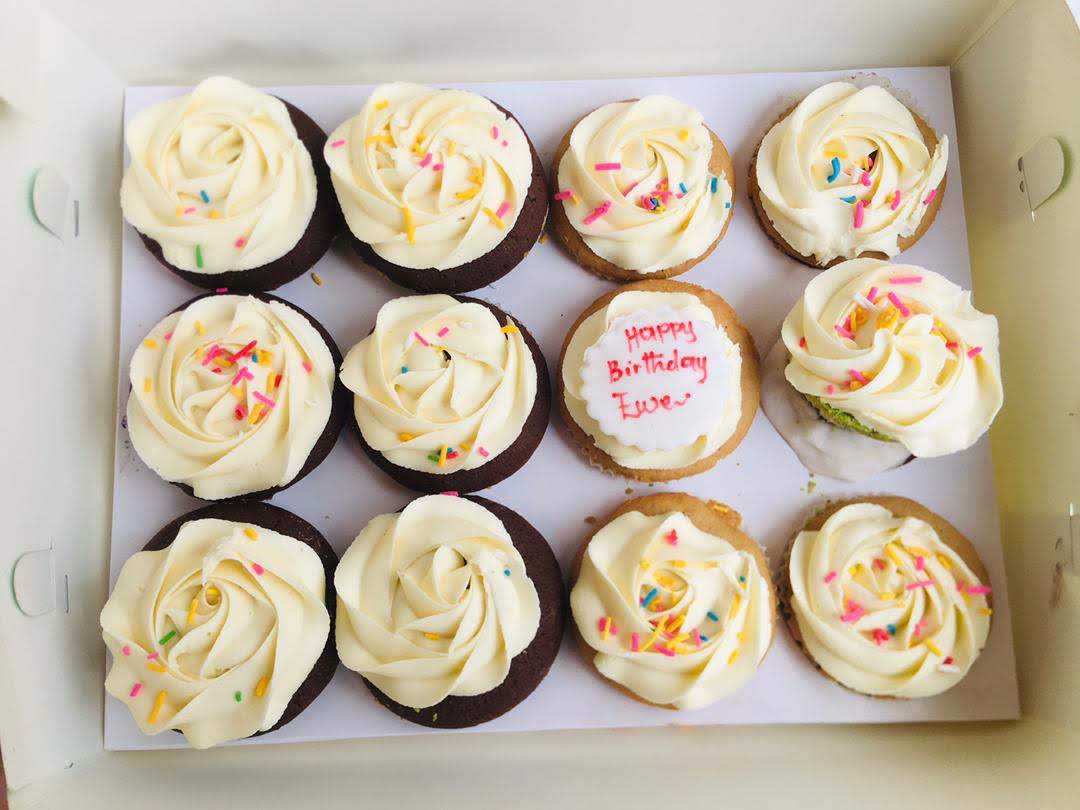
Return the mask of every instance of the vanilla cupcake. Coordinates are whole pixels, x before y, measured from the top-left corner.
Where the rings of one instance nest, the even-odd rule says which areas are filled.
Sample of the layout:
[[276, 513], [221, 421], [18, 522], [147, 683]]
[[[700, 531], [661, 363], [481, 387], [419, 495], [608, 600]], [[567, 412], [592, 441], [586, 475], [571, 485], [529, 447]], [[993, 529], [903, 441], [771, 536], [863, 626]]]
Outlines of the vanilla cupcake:
[[487, 499], [435, 495], [418, 498], [399, 512], [376, 516], [361, 532], [343, 556], [334, 578], [338, 596], [336, 644], [344, 666], [359, 674], [380, 703], [406, 720], [431, 727], [458, 728], [484, 723], [507, 712], [530, 695], [546, 675], [558, 651], [565, 621], [565, 596], [560, 568], [544, 538], [520, 515]]
[[581, 315], [567, 333], [562, 350], [558, 377], [560, 413], [570, 434], [592, 464], [613, 473], [643, 481], [667, 481], [703, 472], [736, 449], [750, 428], [759, 403], [758, 357], [751, 335], [725, 300], [703, 287], [660, 279], [632, 283], [596, 299]]
[[325, 143], [324, 155], [348, 228], [349, 241], [361, 258], [397, 284], [422, 292], [466, 292], [489, 284], [511, 271], [537, 242], [547, 218], [547, 187], [539, 157], [518, 121], [501, 106], [475, 93], [394, 82], [377, 87], [358, 114], [338, 126]]
[[912, 457], [935, 457], [962, 451], [972, 445], [986, 432], [1003, 403], [996, 318], [973, 308], [971, 294], [936, 273], [914, 266], [893, 264], [873, 259], [860, 259], [839, 264], [813, 279], [782, 325], [781, 339], [768, 354], [763, 385], [763, 406], [770, 420], [810, 471], [852, 481], [897, 466]]
[[217, 76], [203, 81], [190, 93], [151, 106], [134, 115], [124, 133], [131, 160], [123, 178], [120, 195], [124, 218], [137, 230], [146, 246], [162, 265], [194, 285], [209, 289], [227, 288], [236, 291], [266, 291], [302, 275], [324, 255], [340, 226], [340, 213], [330, 188], [329, 174], [322, 162], [312, 163], [325, 141], [325, 134], [311, 118], [292, 105], [233, 79]]
[[926, 232], [937, 213], [944, 195], [948, 145], [948, 137], [938, 137], [928, 123], [880, 86], [857, 87], [847, 82], [833, 82], [817, 89], [783, 115], [762, 139], [749, 168], [749, 195], [762, 228], [781, 250], [810, 267], [828, 267], [838, 262], [859, 257], [887, 259], [912, 246]]
[[474, 299], [436, 294], [393, 299], [380, 308], [373, 331], [349, 351], [341, 368], [341, 381], [354, 396], [354, 415], [364, 449], [375, 464], [401, 484], [422, 492], [468, 492], [486, 488], [513, 474], [528, 461], [544, 436], [550, 411], [550, 389], [545, 360], [536, 342], [524, 327], [496, 306]]
[[633, 100], [608, 104], [583, 117], [564, 137], [554, 156], [552, 213], [556, 232], [576, 262], [594, 273], [618, 281], [636, 281], [645, 278], [666, 278], [683, 273], [708, 256], [723, 237], [731, 217], [734, 189], [734, 171], [730, 156], [721, 140], [705, 125], [701, 112], [677, 99], [659, 94]]
[[894, 497], [857, 498], [833, 504], [815, 516], [794, 539], [783, 568], [780, 603], [790, 629], [800, 647], [825, 675], [851, 690], [876, 697], [907, 698], [933, 697], [963, 680], [985, 646], [991, 625], [991, 592], [986, 571], [973, 545], [944, 519], [909, 499]]
[[764, 553], [756, 543], [739, 529], [741, 516], [717, 502], [706, 503], [683, 493], [666, 493], [628, 500], [603, 522], [581, 548], [572, 578], [571, 608], [581, 648], [600, 674], [640, 701], [674, 709], [701, 709], [739, 689], [754, 675], [771, 644], [775, 627], [776, 599]]
[[315, 527], [283, 509], [259, 502], [210, 505], [172, 521], [125, 563], [100, 616], [103, 638], [113, 659], [105, 683], [108, 693], [125, 704], [143, 733], [154, 735], [169, 729], [182, 732], [192, 747], [199, 749], [276, 730], [296, 717], [323, 691], [336, 670], [337, 658], [329, 635], [336, 605], [331, 579], [338, 558]]
[[347, 401], [334, 373], [341, 356], [329, 333], [306, 312], [271, 295], [210, 295], [194, 299], [160, 321], [136, 349], [131, 361], [126, 421], [133, 448], [146, 465], [162, 478], [197, 498], [219, 500], [240, 497], [267, 498], [312, 472], [331, 450], [347, 415]]

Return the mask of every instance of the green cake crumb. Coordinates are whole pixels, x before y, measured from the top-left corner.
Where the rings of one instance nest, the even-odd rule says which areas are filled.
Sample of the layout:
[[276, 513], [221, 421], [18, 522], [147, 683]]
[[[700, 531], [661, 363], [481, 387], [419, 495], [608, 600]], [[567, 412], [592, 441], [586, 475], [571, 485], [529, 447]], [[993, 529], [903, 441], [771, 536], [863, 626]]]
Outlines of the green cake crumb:
[[879, 441], [888, 442], [894, 442], [895, 440], [858, 421], [852, 414], [834, 407], [825, 402], [819, 397], [813, 395], [803, 394], [806, 399], [821, 415], [824, 419], [837, 427], [859, 433]]

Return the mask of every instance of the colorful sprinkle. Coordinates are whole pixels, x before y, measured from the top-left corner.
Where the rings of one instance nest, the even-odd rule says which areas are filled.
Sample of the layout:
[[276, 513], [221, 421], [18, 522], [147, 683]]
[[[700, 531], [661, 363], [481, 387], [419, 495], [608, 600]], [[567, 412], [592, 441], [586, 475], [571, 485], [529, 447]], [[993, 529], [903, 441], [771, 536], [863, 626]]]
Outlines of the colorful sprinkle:
[[647, 608], [651, 602], [658, 594], [658, 589], [655, 587], [650, 590], [642, 602], [642, 606]]
[[222, 215], [218, 209], [212, 209], [208, 215], [210, 219], [221, 219]]
[[554, 197], [555, 200], [562, 200], [569, 199], [574, 197], [574, 192], [570, 190], [564, 190], [555, 194]]
[[617, 162], [605, 162], [603, 163], [598, 163], [594, 165], [594, 171], [616, 171], [621, 169], [621, 163]]
[[203, 268], [203, 258], [201, 245], [196, 245], [195, 252], [196, 264], [198, 268]]
[[980, 615], [990, 616], [993, 614], [993, 610], [990, 608], [982, 608], [977, 611]]
[[331, 148], [339, 148], [345, 144], [345, 139], [341, 139], [334, 141], [330, 144]]
[[428, 166], [432, 162], [433, 158], [432, 153], [426, 153], [422, 160], [421, 160], [419, 164], [420, 168], [424, 168]]
[[490, 454], [486, 449], [481, 446], [477, 447], [477, 451], [482, 457], [487, 458]]
[[122, 653], [126, 656], [130, 656], [131, 652], [131, 650], [130, 646], [125, 645], [122, 649]]
[[140, 683], [135, 683], [132, 688], [129, 695], [130, 698], [136, 698], [140, 692], [143, 685]]
[[827, 182], [831, 184], [836, 180], [840, 173], [840, 160], [836, 157], [832, 157], [831, 164], [832, 169], [831, 173], [827, 178]]
[[732, 652], [727, 661], [728, 665], [733, 665], [739, 655], [739, 651], [737, 649]]
[[831, 385], [827, 385], [826, 389], [826, 393], [829, 395], [833, 395], [835, 392], [835, 386]]
[[420, 332], [413, 331], [413, 335], [419, 343], [426, 347], [432, 345], [418, 333]]
[[238, 690], [234, 694], [234, 698], [237, 703], [243, 702], [242, 701], [242, 692]]
[[890, 291], [887, 295], [889, 300], [899, 311], [903, 317], [911, 317], [911, 311], [894, 292]]
[[260, 698], [264, 696], [268, 686], [269, 679], [266, 675], [258, 681], [255, 690], [255, 696]]
[[991, 594], [991, 588], [987, 586], [976, 586], [974, 587], [968, 587], [965, 591], [969, 594], [977, 595], [982, 594]]
[[842, 622], [847, 623], [854, 623], [865, 614], [865, 609], [857, 604], [854, 604], [847, 613], [843, 614], [841, 617]]
[[259, 535], [255, 529], [251, 527], [245, 527], [243, 532], [250, 540], [254, 541], [258, 539]]
[[891, 277], [888, 282], [895, 285], [916, 284], [923, 282], [923, 277], [919, 276], [901, 276], [897, 277]]
[[836, 579], [838, 575], [836, 571], [830, 571], [824, 578], [824, 583], [827, 584], [831, 583], [832, 581]]
[[493, 125], [491, 129], [491, 135], [493, 139], [499, 139], [499, 132], [498, 127]]
[[584, 218], [583, 223], [584, 225], [588, 226], [592, 224], [598, 219], [606, 215], [611, 208], [612, 204], [610, 201], [606, 201], [593, 210], [594, 211]]
[[855, 196], [850, 196], [848, 197], [840, 197], [841, 201], [850, 204], [854, 204], [858, 198]]
[[497, 218], [502, 219], [509, 211], [511, 206], [509, 201], [503, 201], [498, 208], [495, 213]]
[[204, 203], [210, 203], [210, 198], [205, 190], [201, 190], [200, 195]]
[[257, 575], [261, 576], [265, 571], [265, 570], [260, 564], [256, 563], [252, 563], [251, 565], [253, 572]]
[[159, 645], [165, 646], [173, 637], [177, 635], [177, 630], [173, 629], [158, 641]]
[[411, 212], [408, 206], [403, 206], [403, 214], [408, 242], [411, 244], [415, 244], [415, 227]]
[[439, 467], [446, 467], [446, 461], [448, 456], [449, 448], [447, 445], [442, 445], [440, 449], [437, 462]]
[[972, 349], [968, 350], [967, 355], [968, 358], [973, 358], [979, 355], [982, 351], [982, 347], [973, 347]]
[[839, 334], [843, 337], [853, 340], [855, 339], [855, 335], [850, 330], [839, 324], [835, 324], [834, 328], [838, 334]]
[[639, 652], [640, 643], [640, 639], [639, 634], [635, 632], [631, 634], [631, 648], [632, 652]]
[[167, 693], [164, 691], [160, 691], [157, 695], [152, 709], [147, 720], [148, 724], [152, 724], [155, 723], [167, 697]]
[[167, 668], [157, 663], [149, 662], [147, 664], [147, 668], [152, 671], [161, 674], [167, 673]]
[[894, 211], [898, 209], [901, 199], [901, 192], [898, 188], [894, 194], [890, 209]]
[[868, 188], [871, 184], [870, 176], [868, 172], [864, 171], [860, 178], [860, 184]]
[[714, 194], [718, 191], [718, 176], [712, 176], [710, 183], [710, 192]]
[[915, 590], [921, 588], [933, 586], [935, 584], [933, 580], [922, 580], [911, 583], [906, 586], [906, 590], [910, 591]]
[[157, 651], [150, 653], [146, 656], [148, 661], [157, 659], [160, 655]]
[[868, 378], [856, 369], [849, 369], [848, 373], [853, 379], [857, 381], [862, 385], [867, 385], [870, 381]]
[[501, 328], [501, 332], [505, 334], [516, 334], [520, 333], [520, 329], [516, 325], [512, 324], [507, 324]]
[[143, 388], [145, 393], [150, 393], [152, 389], [152, 382], [150, 377], [146, 377], [144, 380], [144, 384]]
[[942, 651], [938, 645], [931, 639], [927, 637], [924, 641], [925, 646], [929, 649], [936, 655], [941, 656], [943, 655]]
[[671, 545], [678, 545], [678, 536], [676, 530], [672, 529], [671, 531], [664, 535], [664, 539]]
[[936, 197], [937, 193], [937, 189], [933, 189], [923, 201], [923, 205], [929, 205]]
[[218, 294], [224, 294], [228, 292], [228, 288], [226, 287], [220, 287], [215, 289], [215, 293]]
[[318, 286], [323, 286], [324, 282], [317, 272], [311, 272], [310, 276], [313, 282]]
[[187, 625], [193, 625], [196, 613], [196, 609], [198, 604], [198, 597], [193, 597], [190, 603], [187, 615]]
[[864, 223], [864, 212], [866, 205], [865, 201], [860, 200], [855, 204], [854, 219], [853, 227], [857, 229], [862, 227]]
[[924, 557], [920, 556], [915, 556], [915, 568], [918, 572], [924, 570], [925, 566], [925, 562]]

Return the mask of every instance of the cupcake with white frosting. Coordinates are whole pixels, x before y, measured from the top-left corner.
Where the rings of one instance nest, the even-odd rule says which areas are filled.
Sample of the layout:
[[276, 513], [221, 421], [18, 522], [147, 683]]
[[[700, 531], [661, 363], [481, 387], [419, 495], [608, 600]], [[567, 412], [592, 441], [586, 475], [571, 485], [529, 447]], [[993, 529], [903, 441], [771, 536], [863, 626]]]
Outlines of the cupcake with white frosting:
[[349, 351], [341, 367], [340, 380], [353, 395], [353, 411], [363, 448], [375, 464], [401, 484], [422, 492], [469, 492], [493, 486], [525, 465], [544, 436], [550, 411], [550, 389], [544, 355], [525, 327], [496, 306], [474, 299], [433, 293], [392, 299], [380, 308], [373, 331]]
[[824, 674], [853, 691], [876, 697], [918, 698], [934, 696], [957, 685], [975, 663], [987, 642], [992, 620], [992, 592], [986, 571], [973, 544], [946, 520], [912, 500], [896, 497], [867, 497], [834, 503], [813, 517], [793, 540], [783, 567], [781, 606], [796, 642]]
[[817, 269], [859, 257], [887, 259], [912, 246], [928, 230], [943, 200], [949, 143], [947, 137], [939, 137], [927, 122], [880, 85], [859, 88], [847, 82], [832, 82], [813, 91], [781, 117], [764, 136], [750, 165], [749, 194], [761, 226], [780, 249], [801, 262]]
[[439, 89], [404, 82], [377, 86], [358, 114], [339, 125], [325, 142], [324, 155], [348, 229], [348, 240], [364, 261], [400, 285], [422, 292], [465, 292], [490, 284], [516, 267], [541, 235], [547, 216], [546, 182], [538, 155], [518, 121], [506, 110], [483, 96], [463, 90]]
[[310, 117], [289, 103], [228, 77], [211, 77], [187, 93], [139, 111], [127, 125], [124, 138], [131, 159], [121, 184], [122, 213], [160, 263], [195, 286], [240, 291], [268, 291], [305, 273], [322, 257], [339, 229], [340, 217], [325, 165], [312, 157], [321, 151], [326, 135]]
[[581, 649], [601, 675], [638, 700], [672, 709], [701, 709], [735, 692], [753, 677], [771, 645], [775, 626], [776, 598], [763, 550], [739, 528], [742, 519], [732, 509], [716, 502], [706, 503], [680, 492], [632, 498], [605, 519], [581, 548], [572, 578], [570, 602]]
[[100, 616], [103, 637], [112, 659], [105, 686], [109, 694], [126, 704], [139, 728], [150, 736], [172, 729], [183, 733], [192, 747], [199, 749], [276, 730], [296, 717], [320, 694], [335, 673], [337, 659], [330, 635], [335, 608], [332, 576], [338, 557], [314, 526], [285, 510], [261, 502], [210, 505], [172, 521], [125, 563]]
[[459, 728], [486, 722], [507, 712], [528, 697], [546, 675], [559, 649], [565, 620], [564, 592], [560, 568], [544, 538], [516, 512], [483, 498], [435, 495], [418, 498], [399, 512], [379, 515], [366, 525], [343, 556], [335, 575], [338, 603], [336, 645], [343, 664], [361, 676], [380, 703], [407, 720], [432, 727]]
[[959, 452], [973, 445], [988, 429], [1003, 403], [997, 318], [974, 308], [970, 293], [936, 273], [919, 267], [862, 258], [837, 265], [813, 279], [782, 325], [781, 338], [767, 356], [761, 396], [767, 416], [809, 470], [836, 478], [854, 480], [900, 465], [912, 457], [935, 457]]
[[129, 373], [131, 386], [125, 421], [135, 452], [157, 475], [195, 497], [210, 500], [269, 497], [310, 473], [330, 453], [346, 417], [347, 401], [335, 375], [341, 352], [325, 329], [309, 315], [293, 305], [267, 294], [245, 296], [227, 294], [203, 296], [188, 302], [156, 324], [133, 352]]
[[558, 235], [576, 263], [601, 276], [623, 282], [675, 276], [686, 271], [709, 255], [724, 235], [731, 218], [734, 190], [734, 172], [731, 158], [719, 137], [707, 127], [700, 111], [670, 96], [652, 95], [644, 98], [607, 104], [581, 118], [564, 137], [553, 160], [553, 221]]

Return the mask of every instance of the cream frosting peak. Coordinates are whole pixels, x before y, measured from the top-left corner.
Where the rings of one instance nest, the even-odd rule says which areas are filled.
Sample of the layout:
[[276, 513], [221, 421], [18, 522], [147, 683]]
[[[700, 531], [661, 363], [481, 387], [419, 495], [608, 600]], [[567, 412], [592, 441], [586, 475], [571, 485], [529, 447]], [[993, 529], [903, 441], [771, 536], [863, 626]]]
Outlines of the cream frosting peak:
[[[727, 178], [709, 172], [714, 143], [699, 111], [669, 96], [651, 95], [638, 100], [608, 104], [594, 111], [576, 124], [558, 167], [559, 190], [566, 215], [593, 252], [619, 267], [645, 274], [660, 271], [700, 257], [719, 237], [730, 214], [732, 190]], [[592, 216], [605, 205], [603, 216]]]
[[187, 272], [210, 274], [257, 268], [281, 258], [299, 243], [315, 209], [317, 187], [312, 158], [300, 140], [285, 103], [237, 80], [214, 76], [200, 83], [191, 93], [148, 107], [132, 117], [124, 136], [132, 159], [121, 184], [121, 202], [125, 219], [140, 232], [160, 243], [166, 262]]
[[985, 645], [990, 625], [987, 588], [954, 550], [944, 543], [931, 525], [917, 518], [896, 516], [886, 508], [872, 503], [856, 503], [842, 507], [826, 520], [819, 531], [801, 531], [795, 540], [790, 557], [792, 604], [802, 640], [814, 660], [836, 681], [863, 694], [912, 698], [933, 696], [955, 685], [963, 678]]
[[127, 705], [140, 729], [149, 735], [179, 728], [194, 748], [205, 748], [272, 728], [278, 722], [298, 687], [306, 680], [324, 648], [331, 628], [325, 601], [325, 573], [316, 551], [295, 539], [261, 527], [217, 519], [199, 519], [184, 523], [167, 549], [135, 553], [125, 564], [101, 614], [102, 635], [113, 659], [106, 681], [107, 692]]
[[334, 129], [323, 152], [330, 168], [333, 184], [351, 232], [386, 260], [403, 267], [443, 270], [466, 264], [490, 252], [513, 228], [531, 185], [533, 163], [530, 145], [520, 126], [485, 97], [461, 90], [440, 90], [414, 84], [395, 83], [378, 86], [358, 114]]
[[814, 90], [764, 136], [756, 160], [756, 176], [762, 206], [779, 235], [800, 254], [813, 257], [821, 266], [838, 257], [851, 258], [875, 250], [891, 257], [899, 252], [899, 240], [915, 233], [944, 176], [948, 157], [948, 138], [942, 137], [931, 153], [911, 112], [885, 89], [874, 85], [862, 89], [845, 82], [833, 82]]
[[449, 695], [476, 696], [490, 691], [505, 681], [512, 659], [530, 645], [539, 628], [540, 601], [521, 556], [501, 521], [489, 510], [464, 498], [436, 495], [413, 500], [401, 513], [378, 515], [364, 528], [343, 556], [335, 574], [338, 601], [336, 640], [341, 661], [398, 703], [417, 709], [435, 705]]

